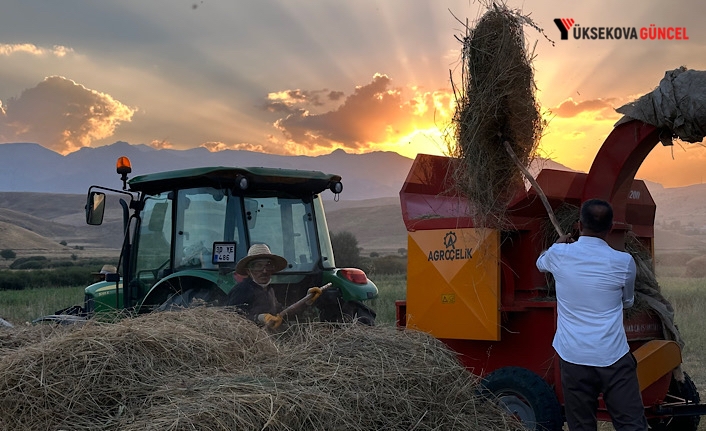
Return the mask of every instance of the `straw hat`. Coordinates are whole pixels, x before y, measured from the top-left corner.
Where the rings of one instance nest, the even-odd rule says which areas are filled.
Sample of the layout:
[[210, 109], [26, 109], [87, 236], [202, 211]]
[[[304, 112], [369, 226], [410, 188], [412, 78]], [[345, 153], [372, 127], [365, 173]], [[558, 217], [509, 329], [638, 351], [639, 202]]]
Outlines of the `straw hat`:
[[117, 266], [105, 264], [107, 265], [103, 265], [103, 266], [99, 272], [95, 272], [91, 274], [95, 275], [104, 275], [108, 273], [116, 273], [118, 272], [116, 267]]
[[273, 264], [275, 268], [272, 272], [278, 272], [286, 268], [288, 264], [285, 258], [271, 253], [269, 247], [265, 244], [254, 244], [249, 248], [247, 256], [241, 259], [236, 265], [235, 272], [241, 275], [247, 275], [247, 268], [249, 263], [254, 260], [261, 259], [269, 259]]

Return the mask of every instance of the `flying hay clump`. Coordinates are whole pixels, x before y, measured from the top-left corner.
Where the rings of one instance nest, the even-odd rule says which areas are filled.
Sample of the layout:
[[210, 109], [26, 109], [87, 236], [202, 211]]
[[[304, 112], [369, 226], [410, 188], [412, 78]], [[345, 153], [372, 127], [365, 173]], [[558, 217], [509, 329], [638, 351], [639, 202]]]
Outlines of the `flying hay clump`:
[[502, 5], [493, 4], [472, 29], [466, 23], [466, 34], [463, 38], [461, 83], [458, 88], [455, 84], [456, 110], [453, 118], [454, 142], [450, 146], [450, 155], [460, 160], [452, 174], [457, 193], [468, 198], [471, 203], [470, 215], [478, 226], [502, 228], [505, 224], [505, 214], [508, 205], [519, 188], [523, 186], [523, 174], [504, 147], [506, 140], [522, 166], [528, 166], [533, 159], [544, 125], [535, 95], [536, 88], [533, 76], [532, 57], [525, 48], [523, 25], [529, 25], [541, 31], [529, 18]]

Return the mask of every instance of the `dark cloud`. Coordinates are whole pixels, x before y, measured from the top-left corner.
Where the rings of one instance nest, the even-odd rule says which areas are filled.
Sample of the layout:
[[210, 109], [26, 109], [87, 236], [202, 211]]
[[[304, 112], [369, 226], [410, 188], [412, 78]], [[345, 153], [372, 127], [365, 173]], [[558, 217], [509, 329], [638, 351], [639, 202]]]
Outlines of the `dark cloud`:
[[[319, 114], [312, 114], [309, 110], [291, 105], [291, 111], [289, 115], [276, 121], [275, 125], [282, 133], [288, 142], [311, 149], [318, 147], [330, 148], [341, 147], [357, 150], [368, 149], [376, 143], [383, 143], [403, 136], [418, 128], [429, 127], [433, 124], [435, 100], [440, 94], [431, 93], [417, 94], [415, 98], [407, 100], [403, 98], [401, 89], [392, 87], [391, 79], [385, 75], [376, 74], [371, 82], [357, 88], [337, 109]], [[339, 92], [331, 92], [328, 97], [334, 101], [344, 95]], [[449, 95], [444, 95], [448, 102]]]
[[602, 117], [613, 117], [620, 116], [619, 114], [615, 113], [614, 106], [616, 99], [611, 98], [603, 99], [585, 100], [587, 101], [575, 102], [571, 97], [560, 104], [558, 107], [551, 109], [552, 113], [559, 117], [566, 118], [575, 117], [584, 112], [591, 112]]
[[292, 113], [297, 111], [293, 106], [304, 107], [320, 107], [324, 106], [326, 102], [336, 101], [343, 97], [344, 93], [340, 91], [330, 91], [326, 89], [320, 90], [304, 90], [296, 89], [294, 90], [286, 90], [268, 94], [268, 102], [264, 105], [264, 109], [271, 112], [286, 113]]
[[332, 101], [337, 101], [344, 97], [344, 92], [340, 91], [332, 91], [327, 95], [328, 99]]
[[110, 96], [87, 88], [63, 77], [53, 76], [45, 79], [35, 87], [23, 91], [19, 97], [9, 99], [4, 108], [0, 107], [0, 138], [5, 142], [35, 142], [60, 153], [65, 154], [90, 145], [92, 141], [112, 136], [116, 127], [122, 122], [130, 121], [135, 110], [124, 105]]
[[291, 113], [295, 111], [291, 106], [286, 103], [282, 101], [275, 101], [269, 102], [264, 107], [267, 111], [275, 113], [282, 113], [287, 114]]

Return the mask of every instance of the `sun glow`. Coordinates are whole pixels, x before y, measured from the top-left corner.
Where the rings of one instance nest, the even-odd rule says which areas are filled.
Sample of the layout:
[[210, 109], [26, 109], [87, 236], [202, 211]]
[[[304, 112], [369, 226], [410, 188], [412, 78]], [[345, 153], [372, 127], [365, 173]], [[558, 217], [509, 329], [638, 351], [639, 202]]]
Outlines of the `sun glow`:
[[427, 129], [417, 129], [393, 142], [381, 144], [375, 148], [381, 151], [392, 151], [409, 158], [414, 159], [417, 154], [448, 155], [448, 143], [444, 132], [436, 127], [431, 127]]
[[548, 123], [538, 149], [538, 155], [545, 158], [549, 158], [576, 170], [588, 171], [598, 150], [612, 129], [619, 117], [613, 118], [598, 118], [592, 113], [582, 113], [574, 117], [564, 118], [556, 116], [548, 119]]

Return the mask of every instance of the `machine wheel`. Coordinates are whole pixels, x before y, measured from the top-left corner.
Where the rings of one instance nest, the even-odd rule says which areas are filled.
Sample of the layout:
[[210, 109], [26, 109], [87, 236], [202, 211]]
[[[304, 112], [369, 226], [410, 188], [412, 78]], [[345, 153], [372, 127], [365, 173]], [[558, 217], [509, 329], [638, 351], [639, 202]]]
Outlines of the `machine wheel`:
[[322, 321], [333, 322], [355, 322], [370, 326], [375, 326], [376, 313], [371, 309], [359, 302], [355, 301], [345, 301], [342, 300], [329, 303], [319, 309], [319, 316]]
[[[701, 416], [695, 415], [693, 416], [684, 416], [653, 420], [649, 421], [650, 429], [657, 431], [697, 431], [700, 421]], [[667, 398], [664, 402], [672, 402], [671, 396], [686, 400], [690, 403], [698, 404], [701, 400], [697, 389], [693, 381], [688, 374], [684, 372], [684, 383], [678, 381], [672, 377]]]
[[540, 431], [560, 431], [563, 427], [564, 420], [559, 402], [552, 388], [537, 374], [527, 369], [519, 367], [502, 367], [489, 374], [483, 379], [481, 393], [487, 397], [496, 401], [513, 416], [522, 422], [526, 429]]

